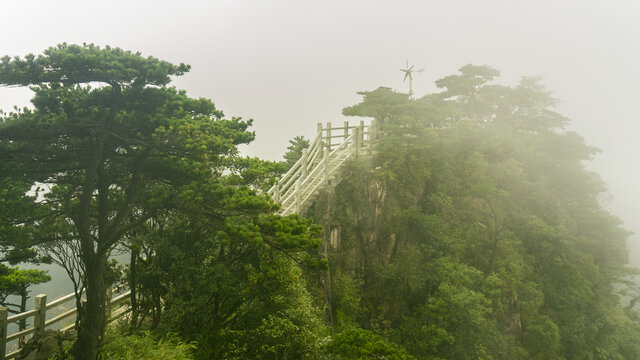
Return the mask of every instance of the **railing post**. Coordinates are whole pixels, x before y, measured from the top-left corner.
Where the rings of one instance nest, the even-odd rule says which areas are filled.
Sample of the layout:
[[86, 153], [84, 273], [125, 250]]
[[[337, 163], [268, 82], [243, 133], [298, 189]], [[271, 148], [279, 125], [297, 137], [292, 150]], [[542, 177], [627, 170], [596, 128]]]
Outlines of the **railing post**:
[[376, 140], [376, 138], [375, 119], [372, 119], [369, 126], [368, 127], [368, 154], [371, 155], [373, 154], [373, 146]]
[[6, 307], [0, 307], [0, 333], [1, 331], [0, 338], [0, 359], [3, 360], [5, 359], [6, 349], [7, 327], [8, 308]]
[[46, 311], [46, 300], [47, 296], [44, 294], [40, 294], [35, 297], [35, 305], [34, 309], [37, 310], [34, 317], [34, 337], [43, 334], [45, 329]]
[[111, 302], [113, 295], [113, 288], [112, 286], [108, 286], [106, 293], [107, 303], [106, 311], [107, 319], [110, 319], [112, 314], [112, 306]]
[[376, 120], [374, 119], [372, 119], [370, 123], [369, 130], [369, 138], [371, 141], [375, 141], [376, 135]]
[[355, 158], [359, 157], [358, 156], [359, 149], [360, 143], [360, 130], [358, 127], [354, 127], [353, 130], [353, 150]]
[[331, 144], [332, 140], [331, 135], [331, 122], [327, 122], [326, 135], [326, 139], [327, 147], [330, 151], [331, 149]]
[[[87, 299], [85, 298], [81, 298], [81, 307], [83, 311], [86, 311], [87, 307]], [[77, 317], [76, 318], [76, 325], [79, 323], [77, 322], [79, 318]], [[80, 309], [76, 309], [78, 310], [78, 314], [77, 316], [79, 316]]]
[[308, 157], [308, 148], [304, 148], [303, 150], [302, 148], [302, 163], [303, 169], [302, 173], [303, 178], [306, 178], [308, 174], [307, 175]]
[[323, 155], [324, 157], [324, 172], [323, 179], [325, 184], [328, 184], [329, 176], [329, 150], [325, 148], [324, 151]]
[[299, 177], [296, 181], [295, 186], [295, 203], [296, 213], [299, 214], [300, 214], [301, 202], [300, 186], [301, 180]]
[[360, 121], [360, 132], [361, 140], [361, 145], [364, 144], [364, 130], [365, 128], [364, 121]]
[[322, 135], [323, 127], [321, 122], [318, 122], [317, 125], [317, 135], [321, 137], [322, 137]]
[[276, 184], [274, 197], [275, 203], [280, 204], [280, 193], [281, 181], [279, 177]]
[[342, 141], [346, 141], [348, 137], [349, 123], [348, 121], [344, 121], [344, 140]]

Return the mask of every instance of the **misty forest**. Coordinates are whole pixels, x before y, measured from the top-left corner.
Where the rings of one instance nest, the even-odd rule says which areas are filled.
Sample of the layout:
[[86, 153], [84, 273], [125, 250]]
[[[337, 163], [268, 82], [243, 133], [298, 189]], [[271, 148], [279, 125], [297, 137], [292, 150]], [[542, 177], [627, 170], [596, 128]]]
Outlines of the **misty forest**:
[[[500, 71], [486, 65], [467, 65], [435, 82], [439, 91], [421, 96], [384, 87], [360, 92], [361, 101], [342, 110], [358, 126], [325, 132], [316, 140], [299, 136], [291, 139], [281, 162], [240, 155], [239, 146], [255, 139], [251, 120], [227, 116], [208, 99], [193, 97], [171, 85], [172, 78], [186, 74], [191, 68], [112, 47], [61, 44], [47, 49], [42, 54], [0, 58], [0, 86], [29, 88], [32, 92], [31, 107], [4, 111], [0, 118], [0, 294], [3, 342], [7, 348], [7, 318], [32, 308], [32, 285], [55, 280], [37, 264], [54, 264], [63, 268], [74, 288], [72, 306], [78, 310], [69, 332], [45, 331], [44, 319], [17, 321], [20, 331], [36, 322], [33, 339], [21, 337], [17, 358], [25, 358], [29, 345], [54, 332], [55, 344], [46, 356], [61, 359], [640, 359], [640, 299], [635, 270], [627, 266], [629, 230], [601, 205], [607, 189], [600, 177], [585, 167], [599, 150], [587, 144], [579, 134], [567, 130], [569, 119], [554, 110], [556, 102], [538, 78], [525, 77], [512, 87], [495, 83]], [[118, 319], [112, 319], [111, 297], [126, 292]], [[339, 164], [329, 169], [333, 149], [344, 152]], [[294, 190], [300, 187], [308, 174], [308, 192]], [[287, 177], [290, 196], [284, 194]]]

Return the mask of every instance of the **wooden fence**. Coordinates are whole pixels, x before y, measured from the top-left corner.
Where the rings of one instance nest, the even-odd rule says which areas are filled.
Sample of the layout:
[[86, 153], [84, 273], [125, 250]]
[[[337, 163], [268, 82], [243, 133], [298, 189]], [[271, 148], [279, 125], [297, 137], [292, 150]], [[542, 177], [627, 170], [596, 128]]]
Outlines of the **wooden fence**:
[[[20, 353], [21, 349], [6, 354], [7, 343], [32, 334], [35, 336], [44, 332], [47, 327], [60, 322], [66, 319], [76, 315], [77, 311], [75, 304], [75, 292], [61, 297], [47, 304], [47, 295], [41, 294], [36, 296], [34, 309], [8, 317], [8, 308], [0, 306], [0, 360], [14, 358]], [[7, 334], [8, 324], [13, 323], [17, 324], [22, 320], [26, 320], [33, 317], [33, 325], [10, 335]], [[130, 297], [130, 290], [124, 293], [111, 298], [108, 308], [109, 313], [125, 300]], [[73, 308], [55, 316], [47, 321], [47, 313], [72, 300], [74, 301]], [[75, 327], [75, 322], [61, 329], [60, 331], [66, 331]], [[121, 315], [125, 312], [119, 312], [108, 317], [112, 319]]]

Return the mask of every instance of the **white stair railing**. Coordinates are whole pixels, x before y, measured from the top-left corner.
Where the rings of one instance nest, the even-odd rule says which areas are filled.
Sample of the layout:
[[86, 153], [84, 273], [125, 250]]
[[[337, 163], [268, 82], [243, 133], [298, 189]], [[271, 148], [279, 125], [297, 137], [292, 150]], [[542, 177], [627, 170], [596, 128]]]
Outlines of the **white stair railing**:
[[268, 190], [268, 194], [281, 206], [277, 213], [284, 216], [296, 213], [300, 214], [316, 197], [322, 186], [331, 184], [331, 180], [336, 178], [342, 170], [344, 165], [348, 159], [354, 158], [365, 152], [370, 154], [372, 150], [372, 143], [375, 139], [375, 124], [373, 120], [370, 125], [365, 125], [362, 120], [359, 125], [351, 126], [346, 121], [343, 127], [332, 127], [330, 121], [324, 128], [322, 123], [318, 123], [317, 134], [308, 148], [303, 150], [301, 158], [278, 180], [277, 184]]
[[[47, 296], [44, 294], [36, 295], [35, 300], [34, 309], [8, 317], [8, 309], [5, 307], [0, 307], [0, 359], [12, 359], [20, 354], [21, 348], [6, 354], [7, 343], [14, 340], [33, 334], [35, 335], [43, 333], [46, 328], [63, 321], [71, 317], [75, 317], [77, 313], [77, 309], [73, 302], [71, 309], [58, 314], [51, 319], [47, 319], [47, 311], [50, 315], [53, 309], [71, 301], [75, 301], [75, 292], [61, 297], [47, 304]], [[119, 305], [130, 297], [130, 290], [113, 298], [112, 296], [112, 290], [108, 294], [109, 299], [108, 312], [109, 318], [113, 319], [123, 314], [121, 311], [111, 312], [115, 307]], [[7, 335], [8, 323], [17, 323], [32, 317], [34, 318], [32, 325], [23, 330]], [[62, 328], [61, 331], [65, 331], [75, 327], [75, 321], [70, 324]]]

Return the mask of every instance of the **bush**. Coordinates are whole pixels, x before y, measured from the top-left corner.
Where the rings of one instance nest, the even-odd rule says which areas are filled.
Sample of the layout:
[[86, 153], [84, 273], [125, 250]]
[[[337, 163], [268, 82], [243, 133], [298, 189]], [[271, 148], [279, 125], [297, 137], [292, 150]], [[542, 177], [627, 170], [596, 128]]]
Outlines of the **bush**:
[[406, 353], [406, 351], [399, 346], [368, 330], [357, 328], [348, 328], [341, 332], [334, 335], [325, 348], [327, 355], [337, 359], [346, 360], [375, 359], [402, 360], [415, 360], [414, 357]]
[[187, 343], [173, 335], [168, 335], [161, 339], [154, 338], [153, 334], [148, 331], [128, 336], [114, 330], [108, 330], [105, 339], [105, 343], [99, 355], [99, 359], [110, 360], [143, 360], [147, 359], [152, 360], [188, 360], [193, 359], [192, 352], [196, 345]]

